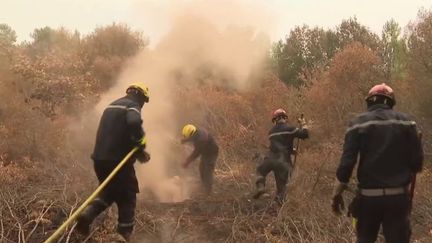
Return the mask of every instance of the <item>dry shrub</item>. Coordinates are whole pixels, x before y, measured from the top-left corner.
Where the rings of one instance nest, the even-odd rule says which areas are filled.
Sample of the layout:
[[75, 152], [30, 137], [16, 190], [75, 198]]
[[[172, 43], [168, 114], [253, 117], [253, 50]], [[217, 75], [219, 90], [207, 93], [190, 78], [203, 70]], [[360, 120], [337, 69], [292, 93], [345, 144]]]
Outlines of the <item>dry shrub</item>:
[[371, 86], [378, 83], [382, 80], [382, 74], [379, 69], [380, 61], [377, 55], [367, 47], [359, 43], [353, 43], [347, 46], [340, 52], [336, 54], [332, 62], [328, 71], [322, 71], [316, 80], [311, 80], [310, 88], [305, 91], [306, 109], [314, 121], [314, 127], [320, 139], [327, 138], [339, 138], [347, 124], [349, 119], [353, 118], [355, 114], [363, 111], [365, 106], [364, 99]]
[[28, 157], [32, 159], [43, 159], [50, 160], [56, 157], [62, 149], [64, 145], [64, 139], [65, 119], [53, 120], [45, 116], [38, 111], [33, 109], [29, 104], [24, 101], [22, 94], [18, 92], [15, 86], [11, 85], [5, 85], [3, 89], [0, 91], [0, 95], [5, 103], [0, 108], [2, 112], [0, 128], [0, 133], [2, 137], [2, 143], [0, 143], [0, 154], [7, 154], [10, 160], [19, 160], [23, 157]]
[[[264, 150], [256, 144], [267, 144], [266, 130], [272, 126], [268, 114], [276, 107], [286, 107], [292, 118], [302, 111], [300, 107], [309, 112], [311, 108], [308, 103], [296, 104], [295, 100], [311, 94], [309, 88], [291, 89], [280, 85], [279, 81], [270, 77], [260, 87], [244, 92], [228, 91], [216, 86], [202, 86], [198, 89], [188, 90], [187, 95], [179, 93], [182, 103], [181, 115], [185, 122], [193, 122], [208, 128], [217, 138], [222, 149], [216, 173], [216, 196], [206, 199], [197, 197], [192, 201], [169, 205], [144, 203], [138, 210], [136, 235], [141, 239], [150, 239], [154, 241], [171, 240], [181, 242], [201, 241], [224, 242], [266, 241], [277, 242], [352, 242], [355, 236], [349, 219], [344, 217], [336, 218], [330, 211], [329, 195], [331, 194], [335, 171], [340, 153], [341, 132], [332, 134], [332, 140], [324, 142], [314, 137], [320, 127], [316, 125], [311, 130], [312, 140], [301, 144], [301, 151], [294, 176], [289, 185], [288, 202], [279, 210], [273, 205], [267, 203], [268, 198], [257, 202], [250, 201], [249, 194], [253, 184], [253, 174], [255, 165], [251, 158], [255, 150]], [[84, 196], [70, 196], [69, 192], [79, 192], [80, 189], [68, 185], [61, 190], [64, 195], [58, 201], [47, 201], [41, 204], [33, 203], [26, 207], [14, 204], [19, 213], [20, 224], [11, 216], [6, 205], [1, 214], [7, 216], [5, 220], [12, 230], [5, 234], [8, 239], [16, 239], [12, 236], [24, 231], [25, 237], [35, 224], [31, 223], [21, 231], [18, 226], [39, 218], [38, 230], [29, 239], [44, 239], [43, 232], [51, 233]], [[419, 178], [419, 188], [416, 197], [416, 207], [413, 215], [414, 239], [427, 243], [430, 214], [429, 192], [425, 186], [430, 178], [430, 170]], [[98, 226], [92, 239], [97, 242], [108, 241], [109, 234], [115, 227], [115, 214], [110, 210], [103, 218], [108, 220]], [[315, 124], [324, 122], [328, 115], [323, 111], [313, 117]], [[61, 194], [59, 190], [52, 193], [45, 193], [35, 196], [39, 199], [48, 198]], [[269, 176], [269, 189], [272, 194], [272, 177]], [[342, 130], [333, 123], [331, 129], [338, 131]], [[70, 178], [64, 182], [76, 182], [76, 179]], [[266, 94], [260, 103], [257, 97]], [[347, 192], [346, 199], [353, 197]], [[70, 231], [66, 231], [66, 238]]]
[[[198, 88], [185, 89], [179, 89], [177, 100], [185, 108], [178, 110], [177, 116], [180, 124], [192, 123], [207, 128], [216, 138], [221, 149], [220, 153], [220, 165], [221, 173], [228, 171], [230, 175], [236, 174], [249, 181], [254, 169], [255, 164], [253, 158], [255, 154], [263, 152], [268, 144], [267, 133], [272, 126], [271, 119], [271, 114], [273, 110], [281, 107], [287, 110], [293, 121], [295, 122], [295, 117], [300, 114], [300, 109], [299, 104], [288, 102], [299, 96], [299, 91], [294, 88], [288, 88], [281, 82], [273, 76], [269, 75], [267, 79], [260, 84], [246, 91], [227, 90], [219, 86], [209, 85], [202, 85]], [[242, 173], [249, 170], [251, 173]]]
[[[175, 119], [178, 132], [184, 123], [194, 123], [209, 129], [216, 137], [221, 149], [216, 171], [216, 195], [206, 198], [195, 196], [194, 200], [176, 204], [153, 204], [146, 200], [139, 208], [137, 215], [137, 236], [151, 241], [206, 242], [352, 242], [355, 234], [347, 217], [336, 218], [330, 211], [330, 199], [336, 167], [339, 159], [344, 131], [349, 118], [364, 110], [364, 96], [371, 85], [381, 80], [380, 61], [374, 52], [359, 43], [349, 45], [334, 57], [328, 70], [317, 70], [305, 86], [298, 88], [287, 87], [270, 73], [266, 73], [260, 81], [244, 90], [233, 89], [228, 83], [235, 75], [231, 74], [221, 65], [215, 68], [202, 67], [202, 62], [195, 63], [189, 72], [172, 74], [199, 80], [193, 85], [176, 86], [174, 94], [177, 105], [172, 114], [159, 109], [163, 119]], [[97, 94], [118, 73], [110, 71], [121, 69], [123, 59], [99, 57], [89, 60], [80, 60], [78, 55], [67, 54], [56, 56], [47, 51], [46, 56], [19, 59], [15, 70], [25, 79], [22, 88], [28, 87], [31, 92], [43, 91], [44, 96], [33, 96], [25, 91], [19, 93], [17, 87], [7, 85], [1, 80], [1, 97], [7, 101], [7, 107], [1, 106], [0, 135], [5, 138], [0, 145], [2, 164], [0, 168], [0, 193], [2, 202], [0, 206], [0, 221], [5, 230], [1, 231], [0, 241], [11, 242], [21, 241], [38, 242], [43, 240], [58, 227], [95, 187], [94, 177], [86, 157], [89, 153], [90, 141], [81, 141], [79, 149], [71, 143], [66, 129], [73, 120], [68, 114], [69, 102], [74, 107], [91, 103], [93, 94]], [[270, 113], [277, 108], [287, 109], [290, 122], [295, 125], [297, 117], [303, 112], [311, 124], [311, 139], [301, 143], [295, 172], [289, 186], [288, 201], [280, 210], [267, 198], [257, 201], [250, 201], [250, 192], [254, 184], [255, 154], [265, 152], [268, 144], [267, 132], [272, 127]], [[429, 185], [432, 177], [428, 165], [419, 179], [413, 215], [414, 239], [420, 242], [428, 242], [432, 215]], [[402, 97], [398, 107], [408, 111], [417, 109], [418, 105], [415, 101], [417, 88], [403, 81], [395, 81], [392, 85]], [[106, 221], [97, 228], [92, 240], [98, 242], [108, 242], [107, 235], [114, 230], [116, 220], [114, 211], [110, 210], [105, 216]], [[172, 161], [179, 161], [180, 145], [176, 144], [173, 148], [164, 146], [164, 151], [169, 151]], [[78, 241], [72, 230], [68, 229], [63, 237]], [[30, 108], [36, 105], [40, 109], [48, 105], [48, 114]], [[90, 73], [84, 72], [87, 62], [93, 65]], [[268, 189], [272, 194], [274, 186], [270, 175]], [[23, 98], [32, 98], [30, 105]], [[83, 139], [82, 134], [78, 134], [76, 140]], [[174, 171], [178, 173], [178, 166], [172, 166]], [[345, 198], [349, 199], [353, 196], [347, 193]], [[74, 91], [65, 95], [64, 90]], [[105, 50], [106, 46], [102, 45], [100, 50]], [[170, 143], [177, 138], [170, 137]], [[174, 40], [173, 47], [179, 43]]]

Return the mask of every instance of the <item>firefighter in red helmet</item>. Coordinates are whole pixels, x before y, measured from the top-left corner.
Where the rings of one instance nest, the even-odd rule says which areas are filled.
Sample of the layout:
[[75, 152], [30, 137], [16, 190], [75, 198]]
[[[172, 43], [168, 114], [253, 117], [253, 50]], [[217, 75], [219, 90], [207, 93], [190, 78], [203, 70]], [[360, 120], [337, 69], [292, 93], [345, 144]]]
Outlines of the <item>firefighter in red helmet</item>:
[[396, 101], [393, 89], [384, 83], [371, 88], [366, 99], [367, 111], [359, 115], [351, 121], [345, 135], [345, 140], [339, 166], [336, 173], [337, 181], [333, 195], [332, 210], [339, 215], [344, 206], [342, 194], [346, 188], [354, 168], [358, 162], [357, 176], [358, 182], [358, 191], [357, 195], [349, 206], [349, 215], [356, 217], [357, 242], [362, 243], [375, 242], [381, 225], [386, 242], [392, 242], [409, 243], [411, 234], [409, 218], [411, 203], [409, 186], [416, 174], [421, 170], [423, 161], [423, 151], [416, 123], [410, 116], [393, 110]]
[[262, 162], [257, 168], [256, 172], [257, 176], [256, 181], [256, 191], [253, 196], [256, 199], [260, 197], [265, 191], [265, 183], [267, 174], [273, 171], [275, 177], [277, 190], [275, 200], [281, 204], [285, 201], [286, 193], [286, 183], [287, 185], [289, 175], [292, 169], [291, 153], [293, 154], [293, 148], [294, 138], [304, 139], [308, 138], [308, 131], [303, 118], [302, 121], [302, 126], [299, 128], [289, 125], [287, 122], [288, 117], [286, 111], [282, 109], [277, 109], [272, 114], [272, 121], [274, 124], [273, 128], [269, 131], [268, 136], [270, 143], [269, 150]]

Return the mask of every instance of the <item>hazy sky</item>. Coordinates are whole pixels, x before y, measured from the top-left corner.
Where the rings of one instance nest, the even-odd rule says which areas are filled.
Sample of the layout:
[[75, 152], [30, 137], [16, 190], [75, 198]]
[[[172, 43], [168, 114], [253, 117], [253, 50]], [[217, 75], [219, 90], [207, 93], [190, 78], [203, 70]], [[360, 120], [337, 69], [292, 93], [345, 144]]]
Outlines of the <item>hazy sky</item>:
[[[419, 9], [423, 7], [428, 9], [432, 8], [432, 0], [239, 0], [235, 7], [231, 7], [233, 0], [215, 0], [211, 1], [193, 0], [0, 0], [0, 23], [8, 23], [17, 33], [20, 41], [30, 39], [29, 34], [36, 28], [40, 28], [45, 26], [56, 27], [62, 26], [85, 34], [91, 31], [97, 26], [118, 22], [126, 23], [134, 29], [141, 31], [154, 42], [169, 29], [171, 17], [180, 8], [187, 8], [192, 5], [195, 11], [214, 20], [221, 20], [226, 24], [233, 22], [239, 24], [250, 23], [268, 31], [273, 40], [284, 37], [293, 26], [302, 24], [315, 25], [332, 28], [345, 19], [355, 15], [361, 23], [368, 26], [378, 34], [386, 20], [393, 18], [403, 26], [415, 19]], [[209, 5], [208, 1], [212, 7], [206, 9], [203, 5]]]

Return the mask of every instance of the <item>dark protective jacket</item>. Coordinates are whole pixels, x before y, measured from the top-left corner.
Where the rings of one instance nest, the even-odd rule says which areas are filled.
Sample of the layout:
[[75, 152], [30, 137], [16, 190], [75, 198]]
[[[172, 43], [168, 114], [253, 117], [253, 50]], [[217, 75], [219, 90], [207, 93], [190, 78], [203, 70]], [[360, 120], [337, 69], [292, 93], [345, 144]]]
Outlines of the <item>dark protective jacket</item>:
[[141, 108], [142, 106], [134, 95], [128, 95], [111, 103], [104, 111], [102, 115], [97, 133], [95, 147], [92, 156], [93, 160], [103, 160], [120, 161], [132, 150], [134, 146], [138, 145], [140, 140], [145, 136], [145, 134], [142, 128]]
[[270, 152], [269, 157], [279, 156], [283, 156], [284, 160], [288, 162], [292, 159], [290, 156], [293, 152], [293, 148], [294, 138], [305, 139], [309, 137], [308, 129], [299, 128], [289, 125], [284, 122], [276, 123], [273, 127], [269, 132], [268, 135], [270, 142]]
[[357, 175], [359, 183], [359, 187], [364, 189], [375, 188], [387, 188], [407, 186], [410, 182], [413, 173], [417, 173], [421, 170], [423, 161], [423, 151], [420, 139], [419, 139], [415, 121], [405, 114], [393, 110], [388, 106], [383, 104], [379, 104], [368, 107], [368, 111], [359, 115], [351, 121], [346, 132], [342, 155], [340, 164], [337, 170], [337, 177], [340, 182], [347, 183], [357, 162], [358, 155], [359, 157], [359, 165], [357, 171]]
[[188, 157], [187, 161], [192, 161], [194, 160], [201, 155], [201, 156], [208, 157], [213, 156], [218, 154], [219, 149], [214, 138], [213, 137], [208, 131], [202, 128], [198, 128], [200, 129], [197, 129], [196, 133], [188, 139], [182, 141], [183, 143], [186, 142], [190, 142], [193, 144], [194, 148], [193, 152]]
[[[102, 115], [97, 133], [96, 142], [92, 157], [94, 161], [94, 169], [101, 184], [118, 164], [135, 146], [139, 145], [139, 141], [144, 138], [145, 134], [142, 128], [141, 108], [143, 104], [140, 103], [140, 99], [132, 94], [128, 95], [113, 102], [106, 108]], [[117, 174], [104, 190], [114, 197], [121, 195], [123, 191], [139, 192], [138, 182], [135, 174], [134, 163], [136, 158], [132, 157]]]

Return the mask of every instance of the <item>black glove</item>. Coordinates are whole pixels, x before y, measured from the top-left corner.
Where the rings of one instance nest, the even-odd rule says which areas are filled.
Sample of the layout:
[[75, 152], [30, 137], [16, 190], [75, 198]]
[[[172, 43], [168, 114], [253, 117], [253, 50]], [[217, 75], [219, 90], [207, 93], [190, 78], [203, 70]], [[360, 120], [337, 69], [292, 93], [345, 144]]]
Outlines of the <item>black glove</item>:
[[333, 212], [337, 215], [341, 215], [343, 210], [345, 209], [344, 201], [342, 195], [343, 194], [337, 194], [339, 195], [335, 195], [332, 200], [332, 208]]
[[141, 163], [145, 163], [149, 161], [150, 159], [150, 154], [148, 153], [144, 150], [139, 150], [141, 151], [136, 152], [136, 159]]
[[345, 208], [344, 201], [342, 195], [344, 191], [348, 188], [348, 184], [346, 183], [342, 183], [337, 180], [336, 179], [336, 184], [334, 188], [333, 194], [332, 205], [332, 209], [335, 214], [340, 215]]

